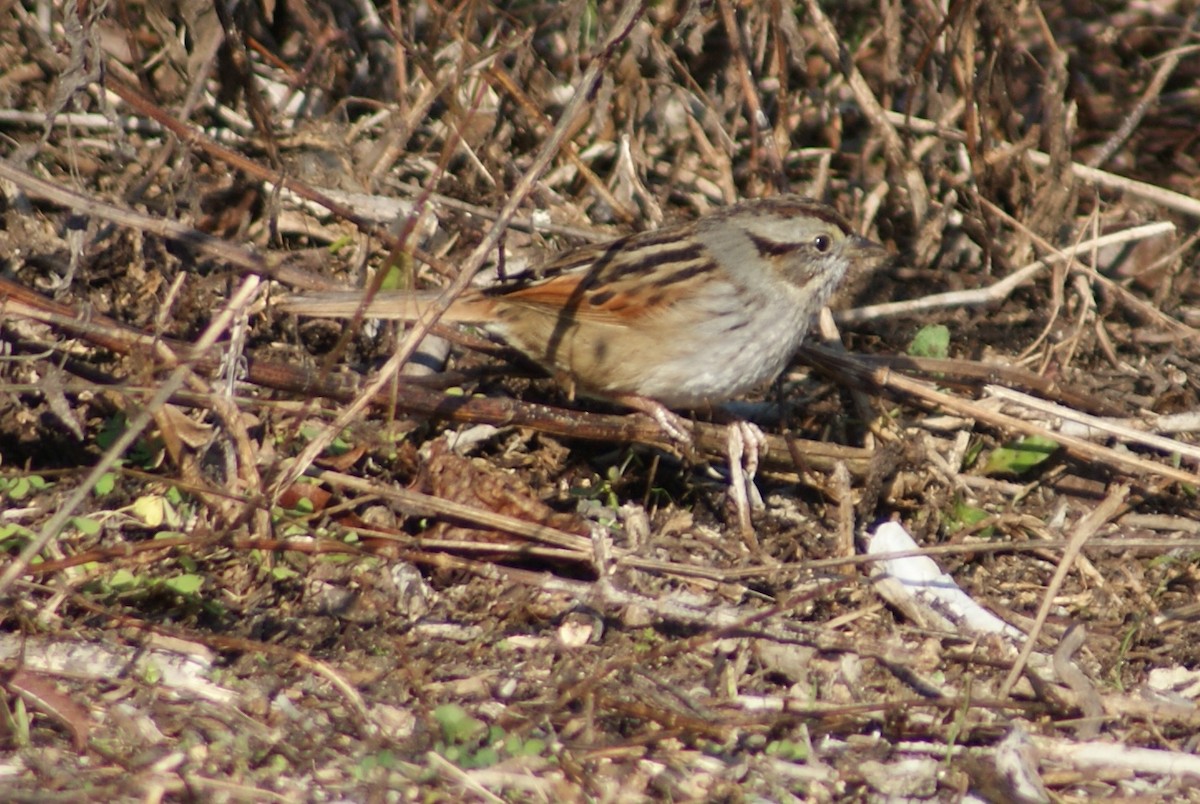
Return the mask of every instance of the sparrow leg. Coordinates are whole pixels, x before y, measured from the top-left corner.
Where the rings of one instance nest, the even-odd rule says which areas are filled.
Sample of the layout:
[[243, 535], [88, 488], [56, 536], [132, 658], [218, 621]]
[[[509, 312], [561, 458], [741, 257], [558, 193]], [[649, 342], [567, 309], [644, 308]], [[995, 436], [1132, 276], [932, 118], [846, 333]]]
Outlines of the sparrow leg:
[[647, 397], [628, 394], [615, 397], [614, 400], [628, 407], [651, 416], [668, 435], [683, 446], [689, 448], [693, 447], [693, 442], [688, 421], [684, 418], [673, 412], [661, 403]]
[[738, 522], [743, 538], [751, 549], [756, 552], [760, 550], [752, 523], [751, 510], [761, 510], [765, 505], [754, 482], [760, 455], [765, 452], [767, 442], [763, 433], [758, 427], [748, 422], [739, 421], [729, 425], [727, 432], [727, 451], [730, 479], [729, 493], [737, 514]]

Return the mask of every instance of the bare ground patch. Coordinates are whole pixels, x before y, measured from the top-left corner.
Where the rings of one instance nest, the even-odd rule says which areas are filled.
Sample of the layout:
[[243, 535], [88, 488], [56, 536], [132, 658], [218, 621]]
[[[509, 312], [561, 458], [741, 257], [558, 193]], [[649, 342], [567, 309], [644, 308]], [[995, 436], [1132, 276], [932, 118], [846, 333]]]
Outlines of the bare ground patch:
[[[4, 535], [0, 786], [7, 799], [442, 800], [827, 800], [886, 796], [1044, 800], [1114, 795], [1169, 799], [1195, 795], [1200, 535], [1197, 514], [1199, 114], [1196, 13], [1161, 3], [1119, 10], [968, 4], [943, 12], [896, 3], [785, 8], [720, 1], [712, 4], [258, 4], [223, 10], [115, 4], [99, 11], [0, 7], [0, 261], [0, 534]], [[837, 340], [814, 336], [782, 381], [724, 412], [697, 411], [694, 451], [682, 449], [648, 417], [577, 399], [516, 354], [470, 331], [439, 330], [440, 346], [364, 395], [407, 336], [390, 323], [297, 320], [272, 306], [288, 290], [366, 286], [380, 270], [411, 286], [443, 287], [460, 275], [510, 199], [519, 199], [479, 274], [512, 273], [555, 252], [785, 190], [825, 200], [896, 255], [884, 270], [851, 279], [836, 300]], [[960, 601], [928, 600], [920, 585], [883, 590], [867, 546], [882, 522], [902, 524]], [[726, 421], [753, 418], [768, 435], [752, 532], [742, 532], [728, 497]], [[999, 619], [969, 620], [971, 599]]]

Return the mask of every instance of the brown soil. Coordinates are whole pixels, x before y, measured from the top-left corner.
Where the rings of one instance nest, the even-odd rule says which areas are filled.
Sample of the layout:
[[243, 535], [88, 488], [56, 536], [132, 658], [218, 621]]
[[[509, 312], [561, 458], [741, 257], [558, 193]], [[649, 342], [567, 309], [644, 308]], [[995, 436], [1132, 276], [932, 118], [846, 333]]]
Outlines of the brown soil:
[[[1186, 4], [966, 4], [802, 4], [719, 2], [654, 4], [625, 26], [620, 3], [242, 3], [233, 11], [116, 3], [37, 15], [24, 4], [0, 4], [0, 348], [0, 526], [5, 554], [0, 633], [0, 796], [7, 800], [711, 800], [958, 799], [1196, 798], [1200, 639], [1197, 409], [1200, 390], [1200, 61], [1197, 16]], [[483, 270], [511, 273], [566, 248], [668, 223], [783, 190], [823, 199], [897, 256], [890, 265], [850, 280], [835, 300], [843, 352], [814, 337], [778, 386], [727, 410], [698, 412], [694, 449], [680, 448], [646, 416], [582, 399], [476, 331], [449, 331], [449, 359], [435, 371], [390, 381], [313, 460], [301, 452], [352, 406], [405, 338], [393, 323], [298, 320], [272, 303], [294, 289], [362, 286], [391, 265], [400, 281], [440, 288], [453, 281], [513, 195], [526, 193]], [[968, 596], [1035, 641], [993, 633], [885, 595], [865, 551], [876, 525], [899, 522]], [[729, 497], [726, 422], [753, 418], [770, 441], [756, 483], [764, 503], [744, 533]], [[1130, 238], [1059, 259], [1060, 249], [1131, 230]], [[924, 361], [912, 348], [938, 325], [949, 341]], [[1013, 288], [1002, 282], [1040, 258], [1047, 263]], [[587, 104], [569, 102], [593, 73]], [[932, 304], [950, 290], [977, 295]]]

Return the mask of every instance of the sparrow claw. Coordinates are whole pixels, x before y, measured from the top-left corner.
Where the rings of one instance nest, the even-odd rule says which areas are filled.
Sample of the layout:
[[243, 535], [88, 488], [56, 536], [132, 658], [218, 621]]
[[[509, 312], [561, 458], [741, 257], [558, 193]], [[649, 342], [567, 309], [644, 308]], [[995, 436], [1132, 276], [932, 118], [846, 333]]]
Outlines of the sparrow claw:
[[689, 448], [693, 446], [693, 439], [689, 431], [687, 419], [671, 411], [664, 406], [658, 405], [657, 409], [650, 414], [659, 425], [672, 439]]
[[688, 420], [670, 410], [663, 404], [653, 399], [634, 395], [623, 395], [615, 398], [618, 402], [648, 415], [655, 421], [670, 438], [689, 450], [693, 448], [694, 444]]
[[727, 432], [727, 452], [731, 482], [728, 490], [737, 514], [738, 522], [743, 538], [751, 549], [757, 552], [759, 548], [751, 517], [752, 510], [762, 510], [764, 505], [761, 495], [754, 482], [760, 458], [766, 451], [767, 441], [761, 430], [751, 423], [739, 421], [730, 425]]

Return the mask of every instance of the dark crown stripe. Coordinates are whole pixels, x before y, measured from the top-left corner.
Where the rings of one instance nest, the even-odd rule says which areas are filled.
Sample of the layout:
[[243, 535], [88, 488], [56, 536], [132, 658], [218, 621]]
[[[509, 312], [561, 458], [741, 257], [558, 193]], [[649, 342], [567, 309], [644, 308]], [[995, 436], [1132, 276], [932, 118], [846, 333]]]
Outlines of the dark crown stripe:
[[783, 217], [793, 217], [806, 216], [814, 218], [835, 226], [845, 234], [853, 234], [851, 227], [844, 217], [828, 206], [810, 199], [785, 196], [760, 200], [756, 202], [761, 210], [770, 212]]

